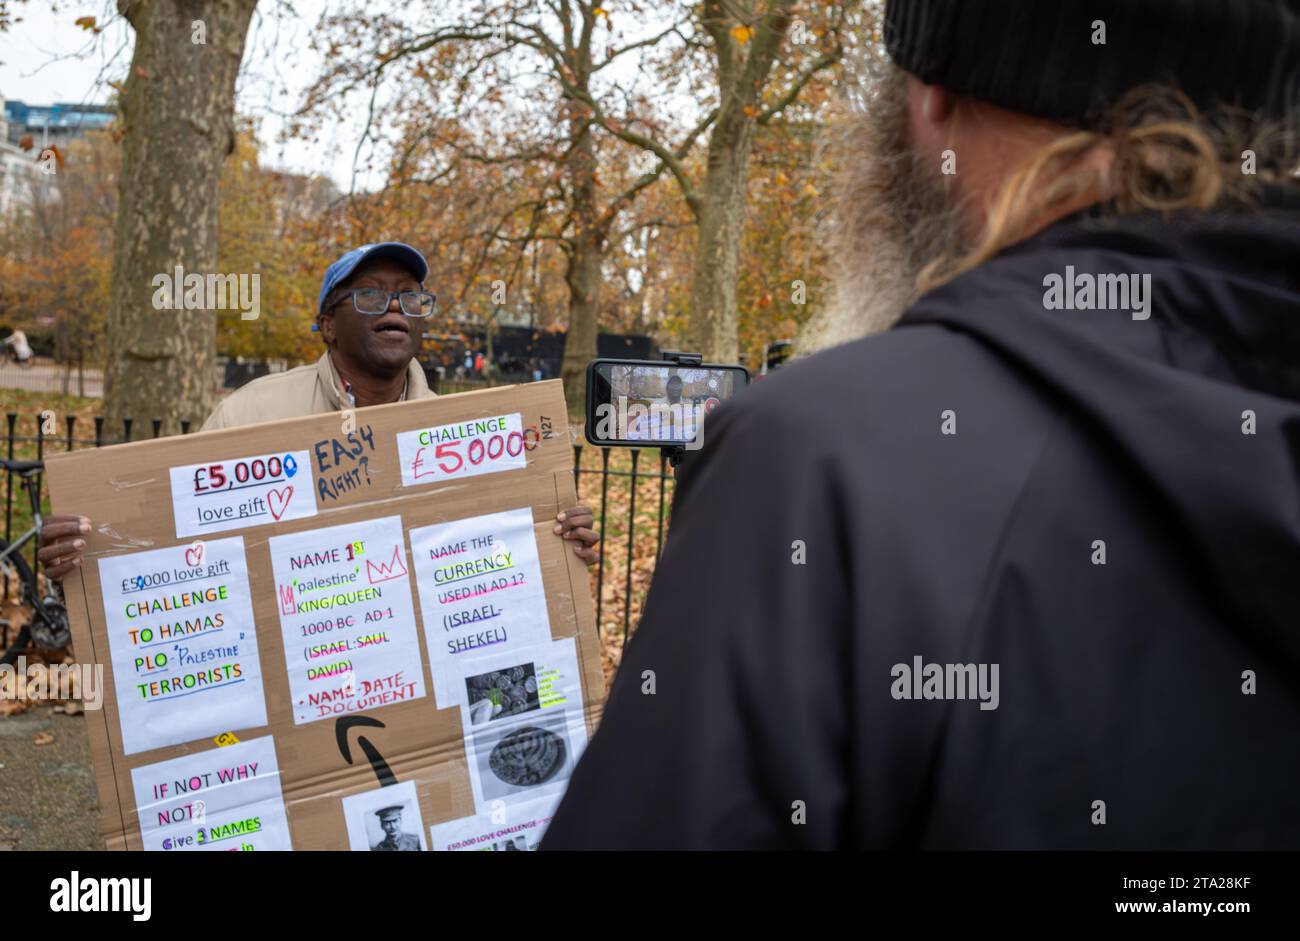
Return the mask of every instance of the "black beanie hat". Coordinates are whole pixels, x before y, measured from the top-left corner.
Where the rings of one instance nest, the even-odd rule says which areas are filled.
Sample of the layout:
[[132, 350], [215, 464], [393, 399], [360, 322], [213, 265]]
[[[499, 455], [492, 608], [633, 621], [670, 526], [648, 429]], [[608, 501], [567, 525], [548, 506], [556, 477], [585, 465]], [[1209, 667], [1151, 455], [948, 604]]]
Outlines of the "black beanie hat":
[[[1300, 0], [888, 0], [884, 26], [885, 42], [892, 61], [921, 80], [1016, 111], [1088, 127], [1129, 90], [1144, 84], [1171, 81], [1203, 111], [1222, 104], [1239, 106], [1267, 119], [1294, 118], [1300, 106]], [[1094, 43], [1098, 20], [1104, 25], [1105, 45]]]

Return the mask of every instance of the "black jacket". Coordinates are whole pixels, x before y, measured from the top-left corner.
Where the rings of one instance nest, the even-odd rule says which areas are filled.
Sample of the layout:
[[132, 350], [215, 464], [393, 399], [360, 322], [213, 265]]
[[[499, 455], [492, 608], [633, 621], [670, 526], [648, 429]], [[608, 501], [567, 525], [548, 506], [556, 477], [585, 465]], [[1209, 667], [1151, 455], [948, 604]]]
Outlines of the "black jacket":
[[[1182, 219], [1070, 217], [921, 300], [892, 331], [814, 356], [755, 386], [710, 418], [703, 450], [681, 478], [670, 532], [640, 626], [626, 652], [607, 710], [544, 841], [544, 848], [1051, 848], [1300, 848], [1300, 207]], [[1150, 274], [1154, 297], [1147, 321], [1123, 311], [1045, 310], [1044, 277], [1075, 272]], [[895, 664], [999, 664], [998, 708], [981, 710], [979, 700], [902, 699]], [[955, 434], [941, 433], [947, 411], [955, 413]]]

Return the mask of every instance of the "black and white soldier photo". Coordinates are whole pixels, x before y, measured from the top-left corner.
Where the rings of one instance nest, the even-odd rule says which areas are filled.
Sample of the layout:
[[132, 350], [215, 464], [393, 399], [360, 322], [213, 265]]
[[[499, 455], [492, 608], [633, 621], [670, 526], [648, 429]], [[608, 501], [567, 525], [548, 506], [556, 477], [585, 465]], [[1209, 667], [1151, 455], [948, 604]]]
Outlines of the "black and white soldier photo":
[[370, 846], [371, 852], [412, 851], [421, 851], [420, 837], [403, 831], [402, 818], [404, 807], [400, 805], [394, 805], [374, 811], [384, 838]]

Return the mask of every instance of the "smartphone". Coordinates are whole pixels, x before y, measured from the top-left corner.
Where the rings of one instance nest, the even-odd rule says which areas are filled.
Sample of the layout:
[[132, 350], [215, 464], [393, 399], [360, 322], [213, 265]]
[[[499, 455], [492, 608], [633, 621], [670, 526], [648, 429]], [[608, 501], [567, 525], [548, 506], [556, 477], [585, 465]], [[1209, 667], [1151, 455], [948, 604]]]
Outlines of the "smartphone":
[[589, 443], [599, 446], [661, 447], [689, 447], [699, 438], [705, 416], [721, 403], [747, 387], [750, 375], [742, 365], [681, 365], [673, 362], [608, 359], [592, 360], [587, 367], [586, 412], [586, 436]]

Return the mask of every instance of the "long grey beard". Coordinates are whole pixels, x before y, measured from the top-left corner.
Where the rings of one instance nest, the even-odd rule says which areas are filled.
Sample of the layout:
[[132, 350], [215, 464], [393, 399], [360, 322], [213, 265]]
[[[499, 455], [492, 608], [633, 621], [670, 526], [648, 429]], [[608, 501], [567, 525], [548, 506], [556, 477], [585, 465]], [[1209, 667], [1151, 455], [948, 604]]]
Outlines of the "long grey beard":
[[800, 356], [889, 329], [915, 298], [917, 275], [930, 260], [956, 252], [963, 241], [959, 210], [938, 164], [924, 167], [909, 143], [906, 88], [903, 72], [886, 62], [865, 112], [852, 116], [838, 129], [832, 152], [839, 167], [833, 196], [837, 201], [830, 240], [831, 253], [832, 297], [825, 308], [805, 324], [796, 345]]

